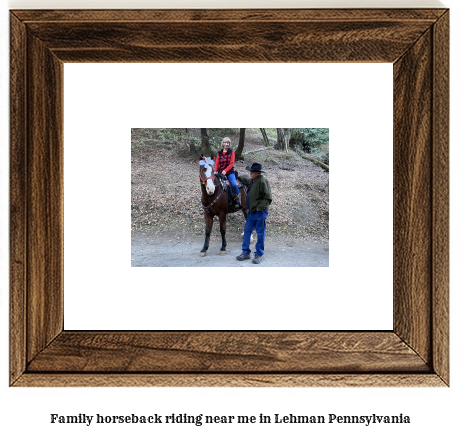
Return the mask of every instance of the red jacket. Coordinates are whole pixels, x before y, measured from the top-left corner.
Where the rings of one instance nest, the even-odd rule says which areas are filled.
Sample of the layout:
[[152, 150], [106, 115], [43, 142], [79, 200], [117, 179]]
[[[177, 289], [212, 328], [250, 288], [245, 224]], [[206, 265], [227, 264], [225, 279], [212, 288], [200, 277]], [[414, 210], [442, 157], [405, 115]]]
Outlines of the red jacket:
[[235, 154], [230, 148], [225, 154], [223, 150], [219, 151], [216, 158], [215, 167], [215, 172], [219, 172], [226, 171], [226, 174], [233, 172], [233, 169], [235, 161]]

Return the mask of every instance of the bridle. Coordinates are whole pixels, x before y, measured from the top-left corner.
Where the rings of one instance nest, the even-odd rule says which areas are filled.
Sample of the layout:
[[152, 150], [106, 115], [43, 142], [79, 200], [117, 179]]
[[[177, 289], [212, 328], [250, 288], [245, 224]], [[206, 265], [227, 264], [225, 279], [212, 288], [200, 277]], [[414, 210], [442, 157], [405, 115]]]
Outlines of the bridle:
[[210, 215], [209, 209], [218, 201], [224, 192], [225, 190], [222, 185], [222, 182], [220, 178], [217, 180], [219, 180], [218, 184], [214, 184], [214, 179], [215, 181], [216, 177], [213, 173], [211, 176], [204, 179], [201, 174], [201, 170], [199, 170], [199, 175], [201, 182], [202, 185], [205, 185], [208, 179], [212, 179], [213, 183], [215, 187], [220, 186], [222, 188], [216, 198], [207, 206], [204, 205], [202, 200], [202, 206], [205, 211]]
[[[205, 185], [207, 180], [210, 179], [214, 182], [215, 178], [214, 174], [213, 173], [213, 169], [211, 166], [211, 176], [204, 179], [202, 176], [201, 171], [202, 173], [201, 167], [199, 170], [199, 175], [201, 182], [201, 184]], [[205, 167], [208, 167], [207, 157], [206, 159], [204, 155], [201, 155], [200, 157], [204, 162]], [[212, 160], [211, 163], [213, 163]]]
[[[199, 176], [202, 184], [205, 185], [207, 180], [210, 179], [214, 182], [215, 178], [216, 178], [213, 173], [211, 176], [204, 179], [202, 177], [201, 172], [201, 168], [199, 171]], [[217, 186], [216, 184], [215, 186]]]

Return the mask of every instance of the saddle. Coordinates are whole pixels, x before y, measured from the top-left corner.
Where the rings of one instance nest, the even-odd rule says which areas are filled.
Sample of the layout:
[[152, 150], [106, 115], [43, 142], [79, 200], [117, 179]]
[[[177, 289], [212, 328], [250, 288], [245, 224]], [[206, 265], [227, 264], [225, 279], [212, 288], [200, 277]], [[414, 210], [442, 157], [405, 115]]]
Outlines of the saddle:
[[[227, 211], [228, 213], [235, 210], [233, 205], [235, 197], [235, 193], [227, 177], [219, 173], [215, 175], [219, 178], [220, 182], [227, 193], [228, 198], [227, 205]], [[237, 183], [238, 189], [242, 188], [246, 189], [251, 183], [251, 179], [247, 176], [243, 175], [239, 176], [237, 171], [234, 171]]]

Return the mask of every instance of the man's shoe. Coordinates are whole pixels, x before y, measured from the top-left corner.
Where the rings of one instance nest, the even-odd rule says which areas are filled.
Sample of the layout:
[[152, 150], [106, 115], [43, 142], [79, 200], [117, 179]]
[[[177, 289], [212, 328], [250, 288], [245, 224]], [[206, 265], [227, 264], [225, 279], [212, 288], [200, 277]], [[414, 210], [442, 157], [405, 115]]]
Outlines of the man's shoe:
[[245, 254], [243, 253], [236, 257], [236, 259], [240, 261], [241, 261], [245, 260], [250, 259], [250, 255], [249, 254]]
[[261, 262], [262, 256], [255, 255], [253, 260], [252, 263], [257, 264], [259, 264]]

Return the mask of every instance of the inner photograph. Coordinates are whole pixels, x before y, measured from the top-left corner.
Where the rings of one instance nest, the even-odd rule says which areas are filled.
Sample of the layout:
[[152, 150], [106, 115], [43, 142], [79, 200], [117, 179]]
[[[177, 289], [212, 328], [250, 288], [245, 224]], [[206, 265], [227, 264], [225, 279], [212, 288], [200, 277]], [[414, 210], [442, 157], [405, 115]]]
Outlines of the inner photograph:
[[131, 267], [329, 267], [329, 128], [131, 128]]

